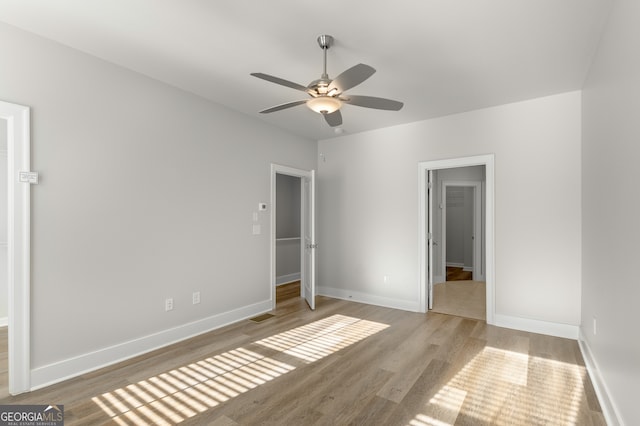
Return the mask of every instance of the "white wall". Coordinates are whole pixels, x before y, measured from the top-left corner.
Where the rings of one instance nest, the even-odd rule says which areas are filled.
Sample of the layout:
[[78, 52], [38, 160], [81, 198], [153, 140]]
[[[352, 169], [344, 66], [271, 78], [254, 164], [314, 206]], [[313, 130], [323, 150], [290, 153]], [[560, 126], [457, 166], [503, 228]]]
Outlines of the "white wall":
[[[269, 212], [259, 213], [262, 235], [252, 236], [252, 215], [259, 203], [270, 200], [270, 162], [309, 170], [316, 167], [316, 142], [298, 138], [256, 120], [127, 70], [2, 24], [0, 28], [0, 99], [32, 107], [32, 168], [41, 174], [40, 184], [32, 188], [32, 361], [34, 386], [122, 357], [252, 313], [270, 309]], [[174, 297], [174, 311], [164, 312], [164, 299]], [[201, 304], [191, 305], [193, 291], [201, 291]]]
[[[581, 333], [597, 366], [596, 381], [601, 380], [618, 412], [618, 420], [628, 425], [640, 425], [640, 411], [638, 407], [638, 395], [640, 391], [640, 329], [638, 325], [638, 303], [640, 299], [640, 285], [636, 276], [640, 235], [640, 191], [638, 187], [640, 180], [640, 131], [638, 115], [640, 110], [640, 58], [638, 51], [640, 44], [640, 3], [633, 0], [619, 0], [615, 4], [583, 91], [583, 190], [582, 328]], [[593, 319], [597, 319], [597, 335], [593, 329]], [[605, 399], [605, 408], [611, 408]]]
[[7, 324], [8, 308], [7, 302], [8, 298], [8, 260], [7, 243], [8, 239], [7, 234], [8, 212], [8, 179], [7, 136], [7, 123], [5, 119], [0, 119], [0, 326]]
[[319, 189], [318, 242], [320, 292], [417, 310], [419, 298], [418, 231], [418, 187], [417, 164], [422, 161], [495, 153], [495, 199], [496, 313], [577, 326], [580, 319], [580, 92], [573, 92], [327, 140], [320, 141], [318, 149], [325, 159], [318, 164]]

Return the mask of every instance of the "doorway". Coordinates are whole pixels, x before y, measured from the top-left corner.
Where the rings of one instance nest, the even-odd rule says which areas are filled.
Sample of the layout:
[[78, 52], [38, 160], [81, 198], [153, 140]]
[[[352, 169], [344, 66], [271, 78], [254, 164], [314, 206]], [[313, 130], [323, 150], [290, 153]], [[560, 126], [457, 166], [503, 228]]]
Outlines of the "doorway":
[[281, 304], [292, 299], [297, 299], [301, 297], [301, 277], [302, 255], [301, 248], [302, 222], [301, 218], [302, 212], [302, 202], [301, 198], [302, 192], [301, 184], [302, 178], [294, 176], [276, 173], [276, 202], [275, 206], [276, 226], [276, 249], [276, 303]]
[[[459, 268], [461, 273], [470, 272], [470, 276], [469, 280], [478, 281], [484, 281], [484, 259], [483, 252], [484, 230], [482, 218], [484, 211], [485, 195], [483, 190], [485, 173], [484, 166], [473, 166], [475, 167], [455, 168], [434, 172], [435, 180], [441, 182], [441, 191], [437, 195], [432, 208], [440, 210], [442, 214], [434, 216], [442, 219], [435, 221], [441, 223], [441, 253], [442, 265], [440, 270], [444, 273], [443, 279], [435, 282], [449, 282], [450, 268]], [[479, 180], [472, 181], [462, 180], [450, 180], [452, 176], [460, 175], [465, 177], [470, 174], [474, 174]], [[434, 232], [434, 240], [438, 241], [437, 232]], [[442, 179], [443, 175], [447, 180]]]
[[[439, 281], [446, 281], [446, 256], [443, 252], [442, 235], [442, 229], [434, 225], [439, 223], [437, 216], [442, 214], [440, 207], [446, 207], [438, 199], [436, 188], [441, 185], [436, 185], [436, 178], [438, 173], [443, 172], [440, 181], [447, 180], [442, 178], [446, 172], [456, 168], [464, 168], [476, 166], [484, 166], [484, 192], [485, 196], [484, 215], [480, 215], [481, 224], [480, 229], [484, 229], [484, 236], [482, 244], [475, 251], [476, 265], [485, 265], [477, 270], [485, 280], [485, 290], [486, 320], [488, 324], [494, 324], [494, 244], [493, 229], [494, 213], [493, 209], [494, 197], [494, 155], [482, 155], [480, 156], [423, 162], [419, 163], [419, 235], [420, 257], [419, 261], [420, 269], [420, 306], [423, 313], [433, 308], [434, 296], [434, 284]], [[475, 182], [472, 186], [476, 189]]]
[[30, 184], [19, 181], [18, 176], [20, 171], [30, 171], [30, 109], [24, 106], [0, 101], [0, 118], [4, 125], [2, 131], [7, 143], [6, 170], [7, 182], [7, 267], [5, 272], [7, 281], [8, 365], [8, 390], [11, 395], [16, 395], [30, 390], [30, 248]]
[[311, 310], [315, 310], [315, 277], [316, 273], [315, 262], [315, 170], [307, 171], [279, 165], [272, 164], [271, 171], [271, 203], [272, 207], [271, 222], [271, 275], [270, 279], [271, 287], [272, 309], [276, 309], [277, 291], [277, 286], [299, 281], [300, 295], [306, 302]]

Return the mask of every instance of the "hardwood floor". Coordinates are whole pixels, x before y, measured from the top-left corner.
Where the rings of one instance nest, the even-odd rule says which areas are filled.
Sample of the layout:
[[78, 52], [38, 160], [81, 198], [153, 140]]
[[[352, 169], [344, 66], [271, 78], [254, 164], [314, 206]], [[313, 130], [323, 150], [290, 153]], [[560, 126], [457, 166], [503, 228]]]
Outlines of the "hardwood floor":
[[464, 271], [462, 267], [456, 267], [446, 266], [446, 281], [467, 281], [473, 279], [471, 271]]
[[301, 283], [300, 281], [293, 282], [276, 286], [276, 304], [287, 300], [291, 298], [299, 298], [301, 295], [301, 291], [300, 287]]
[[433, 293], [434, 297], [433, 310], [435, 312], [482, 320], [486, 320], [486, 286], [485, 282], [473, 281], [448, 281], [445, 283], [439, 283], [435, 284]]
[[482, 321], [435, 313], [421, 314], [321, 297], [317, 297], [317, 311], [310, 311], [298, 296], [279, 303], [273, 317], [261, 322], [243, 321], [122, 363], [28, 394], [0, 399], [0, 404], [64, 404], [66, 425], [168, 425], [172, 424], [195, 425], [404, 425], [423, 426], [462, 425], [605, 425], [576, 341], [488, 326]]
[[472, 271], [463, 271], [463, 268], [446, 266], [446, 282], [442, 283], [436, 283], [434, 286], [434, 296], [433, 311], [436, 312], [454, 315], [481, 320], [486, 320], [486, 283], [478, 281], [472, 281]]

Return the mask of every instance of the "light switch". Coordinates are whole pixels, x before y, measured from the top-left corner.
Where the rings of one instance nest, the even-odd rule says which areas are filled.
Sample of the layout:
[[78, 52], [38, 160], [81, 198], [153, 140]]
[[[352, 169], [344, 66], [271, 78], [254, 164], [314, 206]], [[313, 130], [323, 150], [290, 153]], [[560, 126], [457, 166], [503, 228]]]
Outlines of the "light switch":
[[253, 212], [253, 221], [256, 222], [258, 221], [258, 214], [257, 212]]

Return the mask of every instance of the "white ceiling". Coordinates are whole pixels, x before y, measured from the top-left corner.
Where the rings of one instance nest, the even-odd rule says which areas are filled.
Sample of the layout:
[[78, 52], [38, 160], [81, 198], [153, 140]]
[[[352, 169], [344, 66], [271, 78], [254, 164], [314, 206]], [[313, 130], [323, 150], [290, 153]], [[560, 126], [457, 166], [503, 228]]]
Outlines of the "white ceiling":
[[0, 0], [0, 20], [197, 94], [213, 101], [311, 139], [323, 139], [336, 136], [320, 115], [302, 106], [266, 115], [257, 112], [274, 105], [305, 98], [304, 93], [249, 76], [250, 72], [263, 72], [305, 85], [321, 76], [322, 52], [315, 41], [319, 34], [331, 34], [336, 40], [328, 55], [328, 74], [332, 78], [357, 63], [365, 63], [377, 69], [376, 74], [347, 93], [383, 97], [404, 101], [405, 107], [399, 112], [373, 110], [347, 105], [342, 108], [344, 133], [354, 133], [573, 90], [581, 88], [611, 4], [609, 0], [302, 0]]

